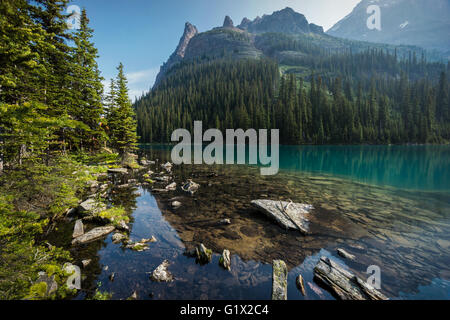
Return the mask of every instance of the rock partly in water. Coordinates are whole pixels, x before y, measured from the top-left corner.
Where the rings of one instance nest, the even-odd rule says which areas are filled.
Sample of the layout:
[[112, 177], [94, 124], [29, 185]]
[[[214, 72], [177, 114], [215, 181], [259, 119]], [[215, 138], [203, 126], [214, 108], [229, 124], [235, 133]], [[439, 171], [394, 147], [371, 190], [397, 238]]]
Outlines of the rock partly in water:
[[106, 205], [91, 198], [83, 202], [79, 205], [78, 210], [81, 214], [94, 214], [99, 213], [102, 211], [107, 210]]
[[306, 234], [309, 232], [309, 214], [313, 208], [311, 205], [280, 201], [266, 200], [255, 200], [250, 203], [255, 207], [261, 212], [273, 219], [281, 226], [287, 229], [299, 230], [301, 233]]
[[198, 260], [200, 264], [208, 264], [212, 259], [212, 250], [208, 249], [202, 244], [200, 244], [196, 249], [196, 255]]
[[75, 223], [73, 234], [73, 238], [76, 238], [83, 235], [84, 233], [84, 226], [82, 220], [78, 219]]
[[123, 241], [124, 240], [128, 239], [129, 238], [125, 235], [121, 233], [115, 233], [112, 237], [112, 239], [113, 243], [117, 244]]
[[230, 251], [226, 249], [225, 249], [222, 254], [222, 255], [219, 260], [219, 263], [224, 269], [231, 270], [231, 266]]
[[98, 239], [103, 237], [107, 235], [115, 230], [115, 226], [104, 226], [106, 227], [101, 227], [95, 228], [86, 233], [79, 237], [74, 239], [71, 243], [75, 245], [78, 244], [82, 244], [90, 242]]
[[298, 275], [298, 277], [296, 279], [296, 284], [298, 289], [299, 289], [303, 296], [307, 295], [306, 294], [305, 286], [304, 284], [304, 280], [302, 276], [303, 275]]
[[153, 272], [151, 276], [151, 280], [159, 282], [172, 282], [173, 278], [172, 274], [168, 271], [168, 268], [170, 264], [168, 260], [164, 260], [162, 264], [157, 267]]
[[128, 169], [124, 168], [110, 168], [112, 169], [108, 169], [108, 173], [117, 174], [126, 174], [128, 173]]
[[314, 269], [314, 276], [325, 285], [341, 299], [344, 300], [388, 300], [388, 298], [370, 285], [365, 282], [333, 261], [326, 257], [322, 257]]
[[273, 260], [273, 273], [272, 296], [272, 300], [287, 300], [287, 282], [288, 272], [287, 267], [284, 261], [280, 260]]
[[81, 261], [83, 268], [85, 268], [91, 263], [92, 259], [86, 259]]
[[175, 191], [177, 186], [178, 185], [174, 182], [170, 184], [165, 187], [166, 190], [169, 191]]
[[349, 253], [343, 249], [339, 248], [338, 247], [337, 252], [341, 257], [342, 257], [349, 260], [353, 261], [355, 260], [355, 256]]
[[188, 192], [192, 195], [196, 192], [197, 192], [200, 186], [200, 185], [194, 182], [190, 179], [182, 186], [182, 190], [186, 192]]

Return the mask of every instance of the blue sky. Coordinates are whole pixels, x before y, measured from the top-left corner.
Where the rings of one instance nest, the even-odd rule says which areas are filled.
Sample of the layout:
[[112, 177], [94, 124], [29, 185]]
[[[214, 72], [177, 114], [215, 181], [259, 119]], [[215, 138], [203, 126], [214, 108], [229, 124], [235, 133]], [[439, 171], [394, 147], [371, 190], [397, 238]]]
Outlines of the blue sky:
[[189, 21], [198, 28], [200, 32], [222, 25], [225, 15], [230, 15], [237, 26], [245, 16], [252, 20], [257, 16], [271, 13], [289, 6], [298, 12], [303, 13], [310, 22], [323, 26], [327, 30], [335, 23], [351, 12], [360, 0], [220, 0], [73, 0], [70, 4], [85, 8], [91, 21], [90, 26], [95, 30], [94, 41], [99, 51], [100, 57], [98, 61], [103, 76], [108, 84], [110, 78], [115, 76], [117, 66], [120, 62], [124, 63], [129, 81], [130, 95], [132, 99], [150, 88], [161, 66], [175, 49], [183, 32], [185, 22]]

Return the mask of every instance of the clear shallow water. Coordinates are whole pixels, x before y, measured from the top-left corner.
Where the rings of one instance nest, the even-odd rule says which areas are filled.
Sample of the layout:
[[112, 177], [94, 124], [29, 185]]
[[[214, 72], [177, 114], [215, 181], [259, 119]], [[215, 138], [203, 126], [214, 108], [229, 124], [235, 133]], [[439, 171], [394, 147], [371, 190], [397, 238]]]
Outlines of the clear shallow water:
[[[368, 265], [378, 265], [382, 273], [382, 291], [392, 299], [450, 299], [450, 226], [449, 147], [293, 147], [281, 147], [281, 170], [279, 175], [272, 177], [261, 177], [257, 168], [246, 166], [178, 166], [174, 168], [174, 179], [179, 185], [190, 177], [202, 186], [193, 198], [179, 190], [165, 194], [153, 194], [147, 186], [113, 190], [109, 199], [113, 204], [127, 207], [133, 219], [130, 239], [135, 240], [154, 236], [159, 240], [144, 252], [134, 252], [111, 242], [111, 235], [104, 241], [98, 241], [81, 248], [71, 248], [77, 263], [91, 257], [93, 261], [84, 272], [83, 291], [77, 298], [84, 298], [101, 281], [101, 290], [113, 292], [115, 299], [127, 299], [136, 289], [140, 299], [271, 299], [272, 259], [284, 259], [289, 266], [288, 299], [333, 299], [333, 295], [313, 280], [313, 268], [322, 254], [330, 257], [365, 279]], [[258, 198], [280, 199], [311, 204], [315, 207], [310, 236], [285, 231], [251, 208], [250, 201]], [[183, 254], [186, 248], [190, 248], [202, 242], [214, 251], [213, 262], [202, 267]], [[171, 262], [169, 269], [177, 279], [170, 284], [154, 283], [149, 278], [150, 274], [165, 258]], [[142, 151], [148, 159], [159, 159], [159, 164], [169, 159], [170, 146], [145, 146]], [[219, 253], [226, 248], [232, 253], [232, 272], [224, 271], [218, 265]], [[304, 298], [295, 286], [295, 278], [300, 273], [305, 279], [307, 294]], [[59, 241], [69, 243], [73, 223], [61, 228]], [[336, 253], [336, 248], [343, 248], [356, 256], [356, 261], [343, 260]], [[169, 203], [172, 197], [178, 197], [183, 206], [177, 210], [170, 209]], [[228, 217], [233, 221], [231, 226], [218, 226], [217, 221]], [[112, 283], [107, 277], [115, 271], [115, 279]], [[166, 186], [157, 184], [157, 188]]]

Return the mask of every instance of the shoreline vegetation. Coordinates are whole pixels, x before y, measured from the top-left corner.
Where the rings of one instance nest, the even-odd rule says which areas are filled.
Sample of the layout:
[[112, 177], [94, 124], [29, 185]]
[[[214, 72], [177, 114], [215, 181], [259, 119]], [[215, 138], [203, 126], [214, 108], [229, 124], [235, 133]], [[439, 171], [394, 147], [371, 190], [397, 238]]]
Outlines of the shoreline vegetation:
[[[131, 153], [136, 149], [136, 119], [128, 93], [127, 82], [123, 64], [119, 65], [117, 78], [112, 80], [110, 93], [104, 98], [102, 79], [97, 63], [98, 52], [91, 40], [93, 35], [85, 9], [81, 13], [79, 30], [68, 30], [66, 10], [69, 0], [44, 0], [36, 2], [24, 0], [7, 0], [0, 3], [0, 34], [1, 38], [0, 53], [0, 299], [64, 299], [73, 293], [65, 283], [74, 269], [70, 265], [71, 257], [69, 252], [46, 242], [46, 236], [57, 228], [57, 222], [75, 209], [98, 184], [97, 178], [105, 174], [110, 166], [138, 168], [135, 158]], [[115, 225], [114, 219], [126, 220], [123, 208], [104, 208], [95, 218], [109, 221]], [[93, 297], [106, 298], [100, 292]]]

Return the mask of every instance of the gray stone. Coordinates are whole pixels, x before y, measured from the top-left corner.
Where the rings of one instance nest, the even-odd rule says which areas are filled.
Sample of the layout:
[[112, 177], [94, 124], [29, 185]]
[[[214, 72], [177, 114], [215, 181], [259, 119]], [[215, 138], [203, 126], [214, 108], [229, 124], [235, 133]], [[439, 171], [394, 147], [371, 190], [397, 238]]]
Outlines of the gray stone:
[[106, 205], [91, 198], [81, 203], [78, 208], [78, 211], [83, 214], [85, 213], [94, 214], [98, 213], [107, 209]]
[[78, 219], [75, 223], [73, 234], [73, 238], [76, 238], [83, 235], [84, 233], [84, 226], [82, 222], [82, 220]]
[[288, 272], [287, 267], [284, 261], [280, 260], [273, 260], [273, 273], [272, 296], [272, 300], [287, 300], [287, 282]]
[[165, 187], [166, 190], [171, 191], [175, 191], [177, 186], [178, 185], [174, 182], [170, 184]]
[[164, 260], [162, 264], [157, 267], [153, 272], [151, 276], [151, 280], [158, 282], [172, 282], [173, 278], [172, 274], [168, 271], [168, 268], [170, 264], [168, 260]]
[[250, 203], [255, 207], [261, 212], [273, 219], [281, 226], [288, 229], [298, 230], [304, 234], [307, 234], [309, 231], [309, 215], [313, 208], [311, 205], [280, 201], [266, 200], [255, 200]]
[[126, 174], [128, 173], [128, 169], [124, 168], [114, 168], [112, 169], [108, 169], [108, 173], [117, 174]]
[[231, 270], [231, 266], [230, 251], [226, 249], [223, 252], [221, 257], [219, 261], [220, 264], [224, 269]]
[[115, 227], [113, 226], [104, 226], [106, 227], [101, 227], [95, 228], [86, 233], [79, 237], [75, 238], [72, 242], [73, 245], [87, 243], [96, 240], [105, 236], [114, 231]]
[[124, 240], [128, 238], [126, 235], [119, 233], [115, 233], [114, 235], [113, 233], [112, 239], [113, 243], [117, 244], [118, 243], [119, 243]]

